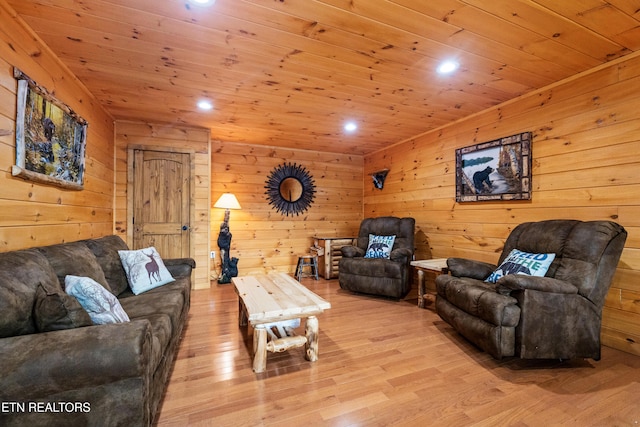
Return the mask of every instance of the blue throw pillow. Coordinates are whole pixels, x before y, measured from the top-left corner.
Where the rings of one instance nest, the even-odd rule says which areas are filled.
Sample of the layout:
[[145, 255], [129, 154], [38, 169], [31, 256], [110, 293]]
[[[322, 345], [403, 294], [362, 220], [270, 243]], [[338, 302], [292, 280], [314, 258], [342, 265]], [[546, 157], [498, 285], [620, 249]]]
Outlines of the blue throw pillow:
[[545, 275], [555, 257], [555, 253], [537, 254], [529, 253], [513, 249], [500, 265], [489, 276], [484, 282], [496, 283], [498, 279], [509, 274], [522, 274], [541, 277]]
[[375, 258], [390, 259], [390, 252], [392, 251], [396, 235], [386, 236], [381, 236], [369, 234], [369, 241], [367, 249], [364, 258]]

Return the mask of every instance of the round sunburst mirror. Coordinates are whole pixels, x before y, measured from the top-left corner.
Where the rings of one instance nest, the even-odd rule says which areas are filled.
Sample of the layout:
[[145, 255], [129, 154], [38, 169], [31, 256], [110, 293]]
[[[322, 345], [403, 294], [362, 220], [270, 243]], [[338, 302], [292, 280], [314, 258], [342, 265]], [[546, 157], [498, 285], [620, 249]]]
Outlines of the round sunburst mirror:
[[285, 163], [274, 168], [268, 178], [265, 185], [268, 202], [279, 212], [284, 215], [298, 215], [306, 211], [313, 202], [315, 195], [315, 184], [313, 179], [309, 172], [303, 166], [289, 163]]

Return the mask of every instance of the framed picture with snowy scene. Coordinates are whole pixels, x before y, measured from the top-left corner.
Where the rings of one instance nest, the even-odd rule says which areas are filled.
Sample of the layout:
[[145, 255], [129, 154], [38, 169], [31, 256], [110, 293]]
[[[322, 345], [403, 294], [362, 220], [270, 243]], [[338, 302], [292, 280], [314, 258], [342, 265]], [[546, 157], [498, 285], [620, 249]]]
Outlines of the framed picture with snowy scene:
[[86, 135], [87, 131], [87, 122], [76, 114], [66, 105], [58, 100], [50, 93], [15, 67], [14, 76], [18, 81], [16, 115], [16, 163], [12, 168], [12, 175], [24, 179], [44, 184], [57, 186], [72, 190], [82, 190], [84, 181]]
[[491, 141], [477, 144], [456, 150], [456, 202], [508, 200], [531, 200], [531, 146], [532, 132], [526, 132]]

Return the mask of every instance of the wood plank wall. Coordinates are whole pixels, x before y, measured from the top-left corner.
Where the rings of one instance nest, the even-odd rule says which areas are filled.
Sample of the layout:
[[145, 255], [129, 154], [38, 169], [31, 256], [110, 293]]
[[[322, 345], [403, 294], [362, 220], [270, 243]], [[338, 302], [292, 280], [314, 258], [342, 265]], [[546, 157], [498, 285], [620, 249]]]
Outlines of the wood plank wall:
[[[4, 0], [0, 0], [0, 160], [0, 203], [3, 211], [0, 217], [0, 251], [5, 251], [103, 236], [113, 234], [113, 120], [75, 77], [50, 51], [25, 23], [18, 18]], [[11, 175], [11, 168], [15, 161], [15, 123], [17, 82], [12, 76], [15, 65], [89, 122], [85, 162], [86, 169], [84, 191], [73, 191], [22, 180]]]
[[[239, 257], [239, 275], [279, 271], [294, 273], [299, 254], [308, 254], [314, 235], [333, 236], [356, 235], [362, 218], [362, 180], [363, 158], [359, 156], [212, 141], [211, 247], [217, 254], [211, 277], [217, 277], [220, 272], [220, 258], [217, 240], [225, 210], [212, 207], [223, 192], [235, 193], [242, 209], [230, 211], [230, 230], [233, 236], [229, 255]], [[316, 197], [310, 209], [298, 216], [284, 216], [274, 210], [265, 197], [265, 182], [273, 168], [286, 162], [296, 163], [305, 167], [313, 177], [316, 185]]]
[[194, 288], [206, 288], [210, 286], [209, 279], [210, 262], [209, 255], [210, 237], [209, 233], [210, 193], [210, 133], [207, 129], [183, 127], [175, 125], [117, 121], [115, 125], [116, 190], [115, 203], [115, 232], [127, 241], [128, 216], [127, 207], [127, 170], [128, 160], [127, 155], [129, 146], [171, 150], [175, 148], [195, 150], [195, 223], [191, 226], [194, 248], [194, 257], [196, 264], [194, 283]]
[[[520, 222], [560, 218], [587, 220], [613, 220], [623, 225], [629, 233], [625, 249], [607, 299], [603, 317], [603, 344], [640, 355], [640, 191], [640, 55], [634, 54], [516, 100], [485, 111], [449, 126], [418, 136], [386, 150], [365, 157], [365, 174], [384, 168], [390, 168], [384, 190], [377, 190], [365, 180], [364, 217], [384, 215], [412, 216], [416, 218], [418, 235], [418, 258], [461, 256], [495, 263], [508, 233]], [[533, 131], [533, 194], [532, 201], [455, 203], [455, 149], [526, 131]]]

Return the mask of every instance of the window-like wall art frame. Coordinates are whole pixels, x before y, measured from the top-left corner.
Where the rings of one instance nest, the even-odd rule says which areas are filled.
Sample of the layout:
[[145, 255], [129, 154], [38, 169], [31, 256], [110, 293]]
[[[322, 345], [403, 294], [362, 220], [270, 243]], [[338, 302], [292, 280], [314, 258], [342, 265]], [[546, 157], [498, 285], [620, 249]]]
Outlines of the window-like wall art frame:
[[506, 200], [531, 200], [531, 167], [532, 163], [531, 150], [532, 132], [522, 133], [462, 148], [456, 150], [456, 202], [463, 202]]
[[84, 185], [85, 153], [87, 129], [88, 123], [67, 106], [17, 68], [14, 68], [14, 78], [18, 81], [16, 119], [16, 163], [12, 169], [12, 175], [23, 179], [73, 190], [82, 190]]

